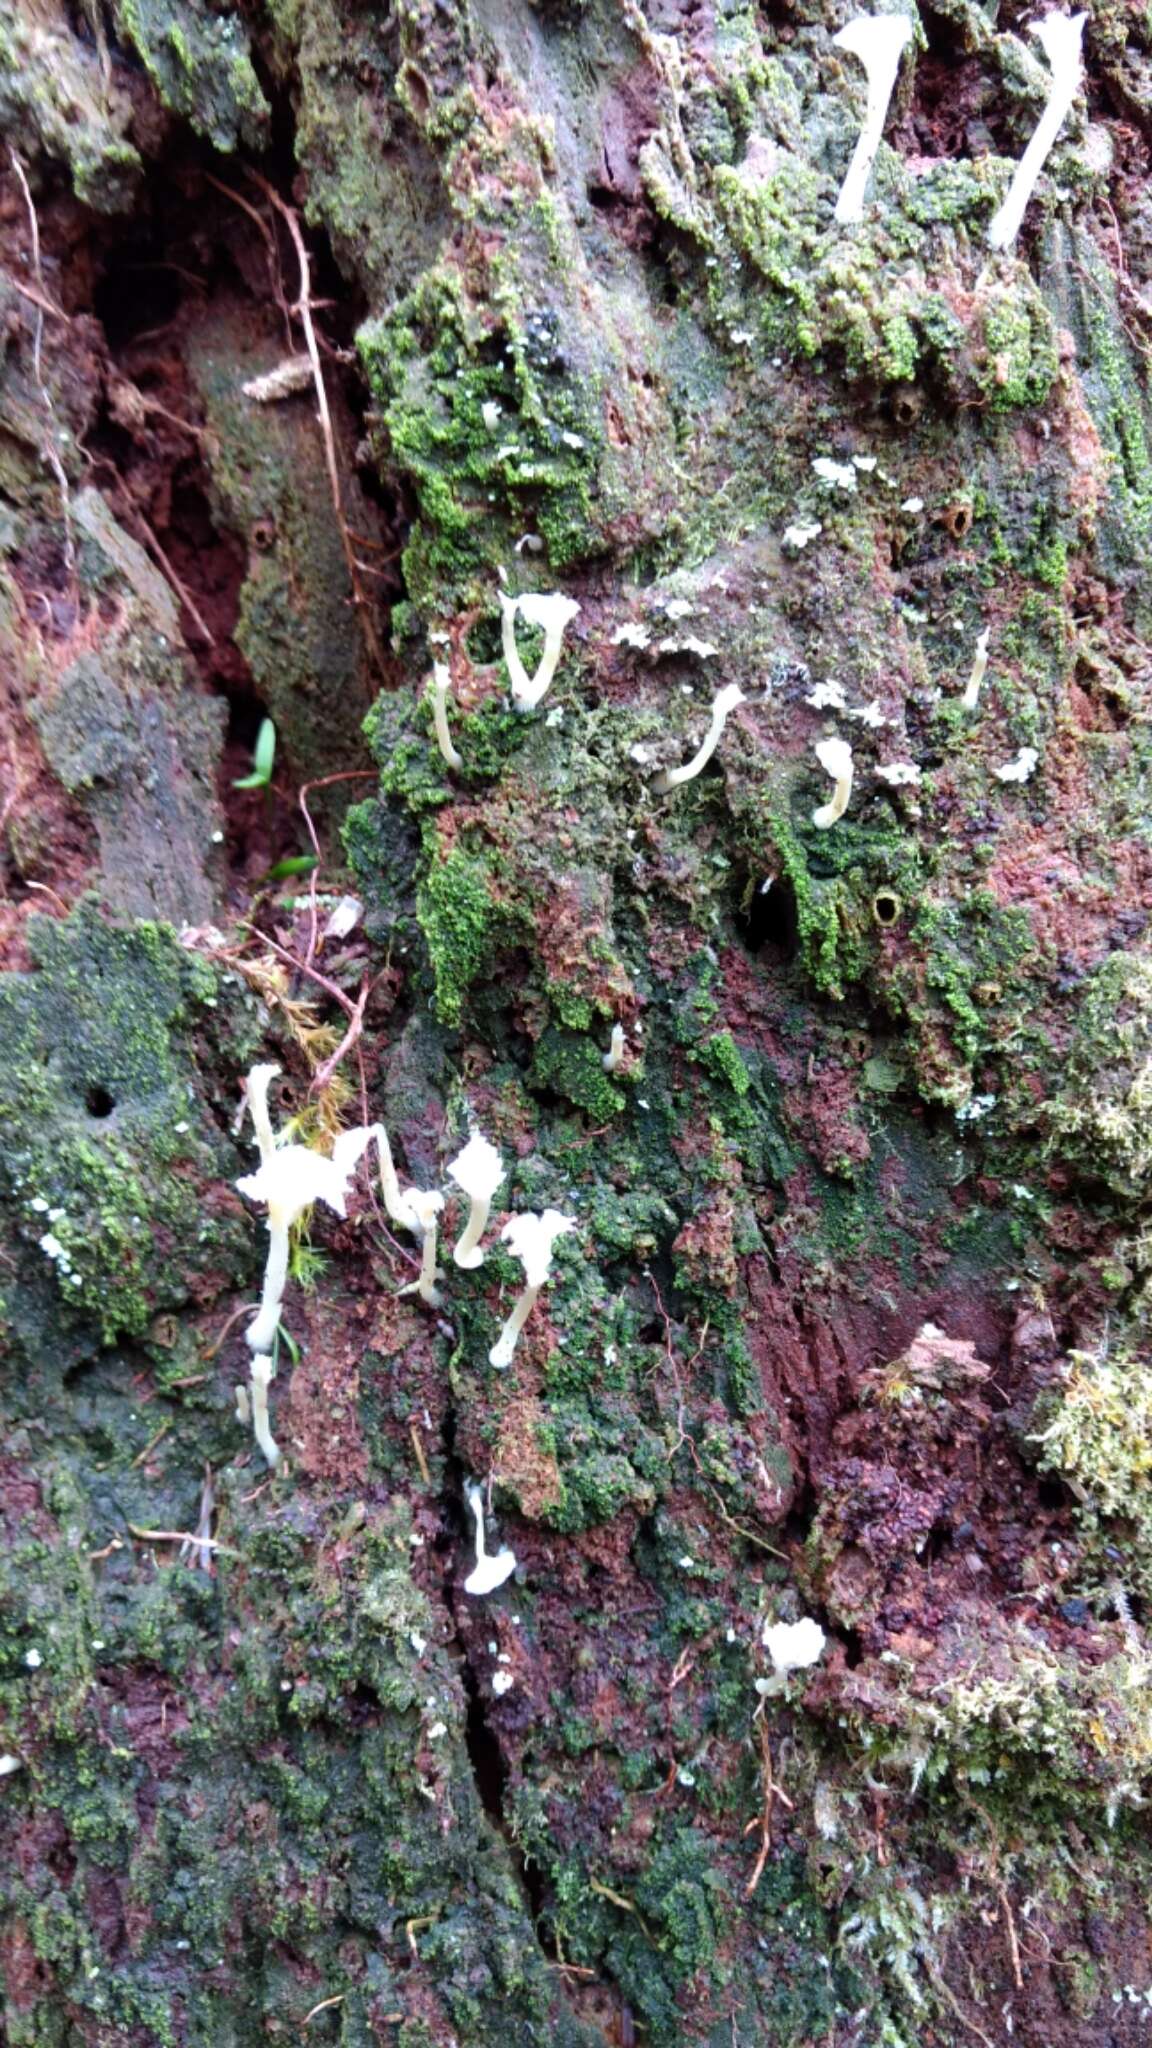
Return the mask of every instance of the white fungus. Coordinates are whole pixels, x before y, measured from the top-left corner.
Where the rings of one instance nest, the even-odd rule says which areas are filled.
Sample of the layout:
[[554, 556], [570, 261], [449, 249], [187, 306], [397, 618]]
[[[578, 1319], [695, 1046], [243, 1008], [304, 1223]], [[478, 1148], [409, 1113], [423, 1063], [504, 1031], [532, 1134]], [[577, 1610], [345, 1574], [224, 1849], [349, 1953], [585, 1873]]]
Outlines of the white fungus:
[[855, 224], [863, 218], [865, 195], [883, 133], [886, 116], [899, 69], [902, 53], [912, 35], [912, 24], [906, 15], [856, 16], [832, 38], [834, 46], [857, 57], [864, 66], [867, 79], [866, 115], [835, 208], [834, 217], [839, 224]]
[[846, 701], [842, 685], [835, 681], [818, 683], [803, 701], [815, 710], [837, 710], [842, 711], [846, 709]]
[[622, 1063], [626, 1048], [626, 1041], [623, 1026], [617, 1022], [612, 1028], [609, 1050], [603, 1055], [602, 1064], [605, 1071], [610, 1073], [618, 1070]]
[[367, 1126], [340, 1133], [329, 1158], [303, 1145], [274, 1146], [255, 1173], [240, 1177], [235, 1184], [241, 1193], [267, 1207], [270, 1242], [260, 1309], [245, 1335], [250, 1348], [257, 1353], [270, 1352], [279, 1325], [280, 1311], [288, 1273], [289, 1235], [292, 1225], [319, 1199], [343, 1218], [348, 1189], [355, 1167], [380, 1127]]
[[466, 1499], [475, 1521], [475, 1538], [476, 1560], [474, 1568], [464, 1583], [464, 1591], [475, 1598], [490, 1594], [504, 1584], [516, 1569], [517, 1561], [513, 1552], [506, 1547], [493, 1555], [487, 1554], [486, 1546], [482, 1488], [477, 1484], [469, 1483], [465, 1489]]
[[663, 772], [654, 778], [651, 787], [655, 794], [666, 794], [697, 777], [715, 752], [731, 710], [746, 701], [745, 692], [734, 682], [721, 689], [713, 702], [709, 728], [698, 750], [688, 763]]
[[280, 1459], [280, 1450], [272, 1435], [268, 1405], [268, 1388], [276, 1370], [272, 1356], [261, 1351], [252, 1357], [250, 1369], [251, 1395], [251, 1415], [255, 1439], [269, 1465], [274, 1468]]
[[1082, 42], [1086, 12], [1071, 16], [1053, 12], [1033, 25], [1050, 67], [1051, 79], [1047, 103], [1015, 172], [1007, 196], [988, 227], [988, 243], [994, 250], [1008, 250], [1014, 242], [1041, 170], [1077, 95], [1083, 77]]
[[784, 531], [782, 538], [783, 544], [800, 552], [823, 532], [822, 522], [815, 520], [801, 521], [790, 524]]
[[818, 1623], [809, 1616], [795, 1623], [764, 1623], [762, 1639], [777, 1678], [785, 1679], [795, 1671], [811, 1667], [819, 1661], [826, 1644], [826, 1635]]
[[887, 723], [878, 700], [874, 698], [865, 706], [844, 706], [846, 715], [873, 729], [882, 729]]
[[576, 1220], [548, 1207], [542, 1213], [528, 1212], [509, 1218], [500, 1236], [524, 1267], [526, 1284], [489, 1355], [489, 1362], [494, 1368], [505, 1369], [511, 1364], [518, 1337], [551, 1271], [554, 1244], [559, 1237], [576, 1228]]
[[479, 1243], [487, 1226], [492, 1200], [506, 1173], [500, 1151], [479, 1132], [474, 1132], [458, 1155], [447, 1166], [448, 1177], [469, 1197], [470, 1209], [467, 1223], [454, 1249], [453, 1258], [458, 1267], [469, 1270], [479, 1267], [485, 1258]]
[[609, 644], [613, 646], [623, 645], [642, 650], [649, 646], [651, 639], [651, 630], [645, 624], [628, 622], [617, 627], [610, 640]]
[[989, 646], [990, 628], [985, 628], [976, 638], [973, 663], [961, 700], [962, 706], [967, 709], [977, 708], [981, 688], [987, 667]]
[[994, 771], [997, 778], [1004, 783], [1024, 783], [1032, 776], [1039, 762], [1039, 752], [1030, 746], [1021, 746], [1014, 760], [1001, 766]]
[[[512, 598], [502, 590], [498, 592], [502, 618], [502, 648], [510, 680], [512, 701], [517, 711], [530, 712], [541, 702], [553, 679], [559, 659], [565, 630], [581, 609], [578, 603], [560, 593], [527, 593]], [[529, 678], [522, 662], [516, 642], [516, 621], [518, 614], [529, 625], [539, 627], [544, 633], [544, 646], [536, 672]]]
[[459, 771], [463, 766], [463, 761], [451, 738], [448, 724], [447, 711], [451, 682], [450, 671], [446, 663], [434, 662], [432, 672], [431, 695], [435, 736], [440, 753], [445, 762], [452, 770]]
[[878, 765], [875, 771], [877, 778], [891, 787], [916, 786], [920, 784], [922, 777], [922, 772], [918, 765], [904, 760], [894, 763]]
[[402, 1198], [422, 1238], [422, 1256], [420, 1272], [416, 1281], [401, 1289], [400, 1294], [416, 1293], [429, 1307], [438, 1308], [442, 1299], [435, 1283], [440, 1276], [436, 1265], [438, 1220], [444, 1205], [444, 1196], [438, 1191], [425, 1191], [412, 1187], [404, 1191]]
[[856, 471], [851, 462], [841, 463], [829, 457], [817, 457], [812, 460], [811, 467], [820, 481], [829, 489], [840, 489], [853, 494], [857, 488], [857, 478]]
[[251, 1114], [260, 1154], [260, 1165], [255, 1173], [240, 1177], [235, 1184], [241, 1193], [267, 1207], [270, 1242], [260, 1309], [245, 1335], [253, 1353], [270, 1353], [277, 1331], [288, 1268], [290, 1227], [319, 1199], [343, 1218], [349, 1184], [361, 1157], [375, 1138], [380, 1153], [382, 1182], [389, 1214], [405, 1228], [418, 1229], [418, 1223], [400, 1194], [386, 1134], [381, 1124], [356, 1127], [337, 1135], [329, 1158], [302, 1144], [278, 1145], [271, 1126], [268, 1104], [269, 1085], [281, 1069], [272, 1064], [254, 1066], [246, 1079], [244, 1101]]
[[819, 829], [828, 829], [842, 817], [850, 799], [853, 777], [853, 757], [850, 745], [841, 738], [830, 738], [815, 744], [816, 757], [826, 773], [834, 779], [835, 787], [831, 799], [812, 813], [811, 823]]

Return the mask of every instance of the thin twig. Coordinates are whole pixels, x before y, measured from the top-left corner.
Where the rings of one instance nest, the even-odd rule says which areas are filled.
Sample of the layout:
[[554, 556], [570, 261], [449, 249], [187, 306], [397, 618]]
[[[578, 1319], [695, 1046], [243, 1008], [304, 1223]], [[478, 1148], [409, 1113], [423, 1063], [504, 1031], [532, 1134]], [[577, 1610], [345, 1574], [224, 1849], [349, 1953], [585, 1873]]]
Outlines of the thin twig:
[[371, 662], [382, 677], [385, 668], [384, 657], [375, 626], [369, 598], [362, 587], [354, 543], [343, 511], [343, 497], [336, 447], [318, 343], [312, 317], [310, 260], [296, 213], [258, 172], [249, 167], [249, 175], [284, 221], [293, 243], [299, 269], [300, 286], [296, 309], [303, 328], [306, 347], [311, 362], [332, 501], [350, 581], [353, 604], [359, 614], [365, 642]]
[[152, 1542], [169, 1542], [207, 1548], [233, 1558], [243, 1560], [241, 1552], [215, 1539], [201, 1536], [187, 1531], [157, 1530], [140, 1527], [128, 1521], [127, 1526], [133, 1536], [140, 1540]]
[[[43, 452], [59, 487], [64, 535], [64, 558], [70, 585], [75, 590], [76, 565], [72, 521], [70, 488], [56, 444], [56, 417], [53, 402], [44, 380], [42, 357], [44, 325], [43, 310], [37, 301], [33, 328], [33, 371], [48, 421], [48, 433]], [[9, 156], [24, 199], [30, 230], [34, 274], [40, 293], [47, 296], [42, 267], [38, 217], [23, 166], [13, 147], [9, 144]]]
[[138, 508], [132, 506], [132, 514], [142, 529], [149, 545], [157, 560], [164, 575], [208, 645], [215, 647], [216, 641], [189, 591], [177, 573], [150, 525]]
[[321, 854], [317, 833], [307, 802], [308, 795], [313, 791], [350, 779], [375, 779], [375, 770], [344, 771], [311, 781], [302, 786], [298, 796], [298, 800], [317, 865], [313, 868], [310, 878], [310, 930], [306, 964], [312, 965], [318, 944], [318, 908], [317, 903], [318, 873]]

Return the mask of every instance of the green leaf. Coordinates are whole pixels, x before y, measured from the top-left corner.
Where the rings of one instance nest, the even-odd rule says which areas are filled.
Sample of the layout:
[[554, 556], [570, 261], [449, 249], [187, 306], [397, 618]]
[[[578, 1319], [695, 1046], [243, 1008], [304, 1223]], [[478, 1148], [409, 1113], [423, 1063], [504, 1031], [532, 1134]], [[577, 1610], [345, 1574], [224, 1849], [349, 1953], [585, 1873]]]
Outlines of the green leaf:
[[275, 864], [263, 879], [267, 881], [276, 881], [291, 876], [303, 875], [311, 872], [319, 863], [314, 855], [288, 857]]
[[253, 772], [246, 777], [234, 780], [233, 787], [240, 789], [267, 787], [270, 782], [276, 749], [276, 729], [272, 719], [265, 718], [260, 725], [253, 754]]

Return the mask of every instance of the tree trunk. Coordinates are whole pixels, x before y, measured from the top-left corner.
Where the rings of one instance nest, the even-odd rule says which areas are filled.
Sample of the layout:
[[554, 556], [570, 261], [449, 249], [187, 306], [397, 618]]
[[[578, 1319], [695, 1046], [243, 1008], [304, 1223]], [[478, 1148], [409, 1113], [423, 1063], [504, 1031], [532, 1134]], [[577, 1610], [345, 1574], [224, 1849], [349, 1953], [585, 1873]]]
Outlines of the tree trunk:
[[[988, 237], [1052, 82], [1023, 9], [937, 0], [914, 21], [859, 221], [834, 217], [865, 110], [866, 70], [816, 0], [618, 0], [250, 0], [20, 0], [0, 33], [0, 820], [0, 1332], [4, 1336], [0, 1596], [0, 2039], [18, 2048], [252, 2048], [267, 2041], [447, 2048], [1129, 2044], [1146, 2038], [1148, 1963], [1152, 1370], [1141, 1322], [1152, 1264], [1152, 773], [1149, 94], [1152, 28], [1132, 0], [1088, 22], [1084, 79], [1009, 250]], [[349, 1179], [297, 1160], [324, 1197], [294, 1225], [264, 1452], [253, 1437], [248, 1327], [268, 1246], [244, 1076], [270, 1061], [276, 1134], [326, 1159], [340, 1130], [383, 1122], [401, 1177], [387, 1201], [370, 1147]], [[473, 1131], [502, 1155], [479, 1267], [452, 1259], [470, 1204], [449, 1169]], [[435, 1287], [408, 1189], [444, 1194]], [[546, 1259], [508, 1219], [552, 1210], [565, 1220]], [[499, 1565], [477, 1591], [476, 1500]]]

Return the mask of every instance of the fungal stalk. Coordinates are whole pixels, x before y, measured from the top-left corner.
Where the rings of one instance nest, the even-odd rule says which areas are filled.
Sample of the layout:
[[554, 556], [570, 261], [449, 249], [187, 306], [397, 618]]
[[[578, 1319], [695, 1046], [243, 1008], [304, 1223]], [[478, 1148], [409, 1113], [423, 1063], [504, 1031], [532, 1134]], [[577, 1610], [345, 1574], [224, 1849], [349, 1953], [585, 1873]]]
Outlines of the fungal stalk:
[[434, 730], [439, 750], [447, 766], [455, 771], [462, 770], [463, 760], [453, 743], [448, 725], [447, 708], [450, 693], [451, 677], [447, 664], [438, 661], [433, 664], [431, 693]]
[[606, 1072], [616, 1072], [623, 1063], [626, 1047], [625, 1033], [622, 1025], [617, 1022], [612, 1027], [609, 1051], [603, 1055], [602, 1064]]
[[245, 1082], [244, 1102], [251, 1115], [262, 1166], [268, 1163], [276, 1147], [276, 1141], [271, 1124], [268, 1100], [271, 1081], [282, 1073], [279, 1065], [272, 1063], [254, 1066], [250, 1071]]
[[422, 1237], [422, 1255], [420, 1272], [416, 1281], [399, 1291], [403, 1294], [416, 1293], [429, 1307], [439, 1308], [442, 1298], [436, 1286], [437, 1279], [441, 1277], [436, 1266], [438, 1223], [439, 1216], [444, 1206], [444, 1196], [437, 1191], [426, 1191], [410, 1188], [405, 1191], [403, 1199], [413, 1220], [410, 1226], [419, 1230]]
[[835, 786], [831, 799], [812, 813], [811, 822], [818, 829], [828, 829], [842, 817], [849, 803], [853, 780], [853, 757], [850, 745], [841, 738], [830, 738], [815, 744], [815, 752], [819, 763], [834, 780]]
[[1015, 240], [1041, 170], [1072, 107], [1083, 78], [1082, 41], [1087, 14], [1068, 15], [1053, 12], [1034, 25], [1034, 31], [1042, 47], [1051, 73], [1048, 99], [1037, 126], [1017, 166], [1007, 196], [988, 227], [988, 243], [994, 250], [1007, 251]]
[[712, 705], [709, 728], [696, 754], [685, 764], [657, 775], [650, 786], [655, 794], [666, 794], [697, 777], [715, 752], [730, 712], [746, 700], [745, 693], [734, 683], [726, 686], [719, 691]]
[[274, 1468], [280, 1460], [280, 1450], [272, 1435], [268, 1404], [268, 1388], [276, 1370], [273, 1358], [267, 1352], [258, 1352], [252, 1359], [250, 1368], [251, 1414], [255, 1439], [269, 1466]]
[[474, 1132], [462, 1150], [447, 1167], [448, 1177], [469, 1197], [470, 1207], [468, 1220], [453, 1252], [454, 1263], [462, 1269], [473, 1270], [484, 1262], [481, 1240], [488, 1223], [492, 1199], [506, 1175], [500, 1151], [479, 1132]]
[[553, 1247], [559, 1237], [577, 1227], [574, 1219], [550, 1208], [540, 1213], [529, 1212], [510, 1218], [500, 1236], [524, 1266], [526, 1284], [489, 1355], [489, 1364], [498, 1369], [510, 1367], [518, 1338], [551, 1272]]
[[971, 710], [977, 707], [981, 688], [987, 667], [990, 632], [990, 628], [984, 628], [976, 638], [973, 665], [961, 698], [962, 707]]
[[[502, 618], [502, 649], [510, 680], [513, 705], [519, 712], [529, 712], [539, 705], [551, 684], [559, 659], [565, 630], [581, 609], [578, 603], [560, 593], [526, 593], [513, 598], [502, 590], [498, 592]], [[516, 619], [519, 614], [528, 625], [539, 627], [544, 633], [544, 647], [535, 674], [530, 678], [522, 662], [516, 640]]]
[[486, 1549], [483, 1498], [482, 1488], [474, 1482], [465, 1487], [466, 1499], [475, 1521], [476, 1564], [464, 1583], [464, 1591], [475, 1598], [490, 1594], [504, 1584], [517, 1567], [517, 1558], [506, 1546], [494, 1555], [488, 1554]]
[[858, 223], [863, 217], [866, 191], [877, 155], [903, 52], [912, 35], [912, 24], [905, 14], [858, 16], [849, 22], [832, 38], [834, 46], [856, 56], [864, 66], [867, 79], [867, 95], [864, 121], [836, 204], [834, 218], [843, 226]]

